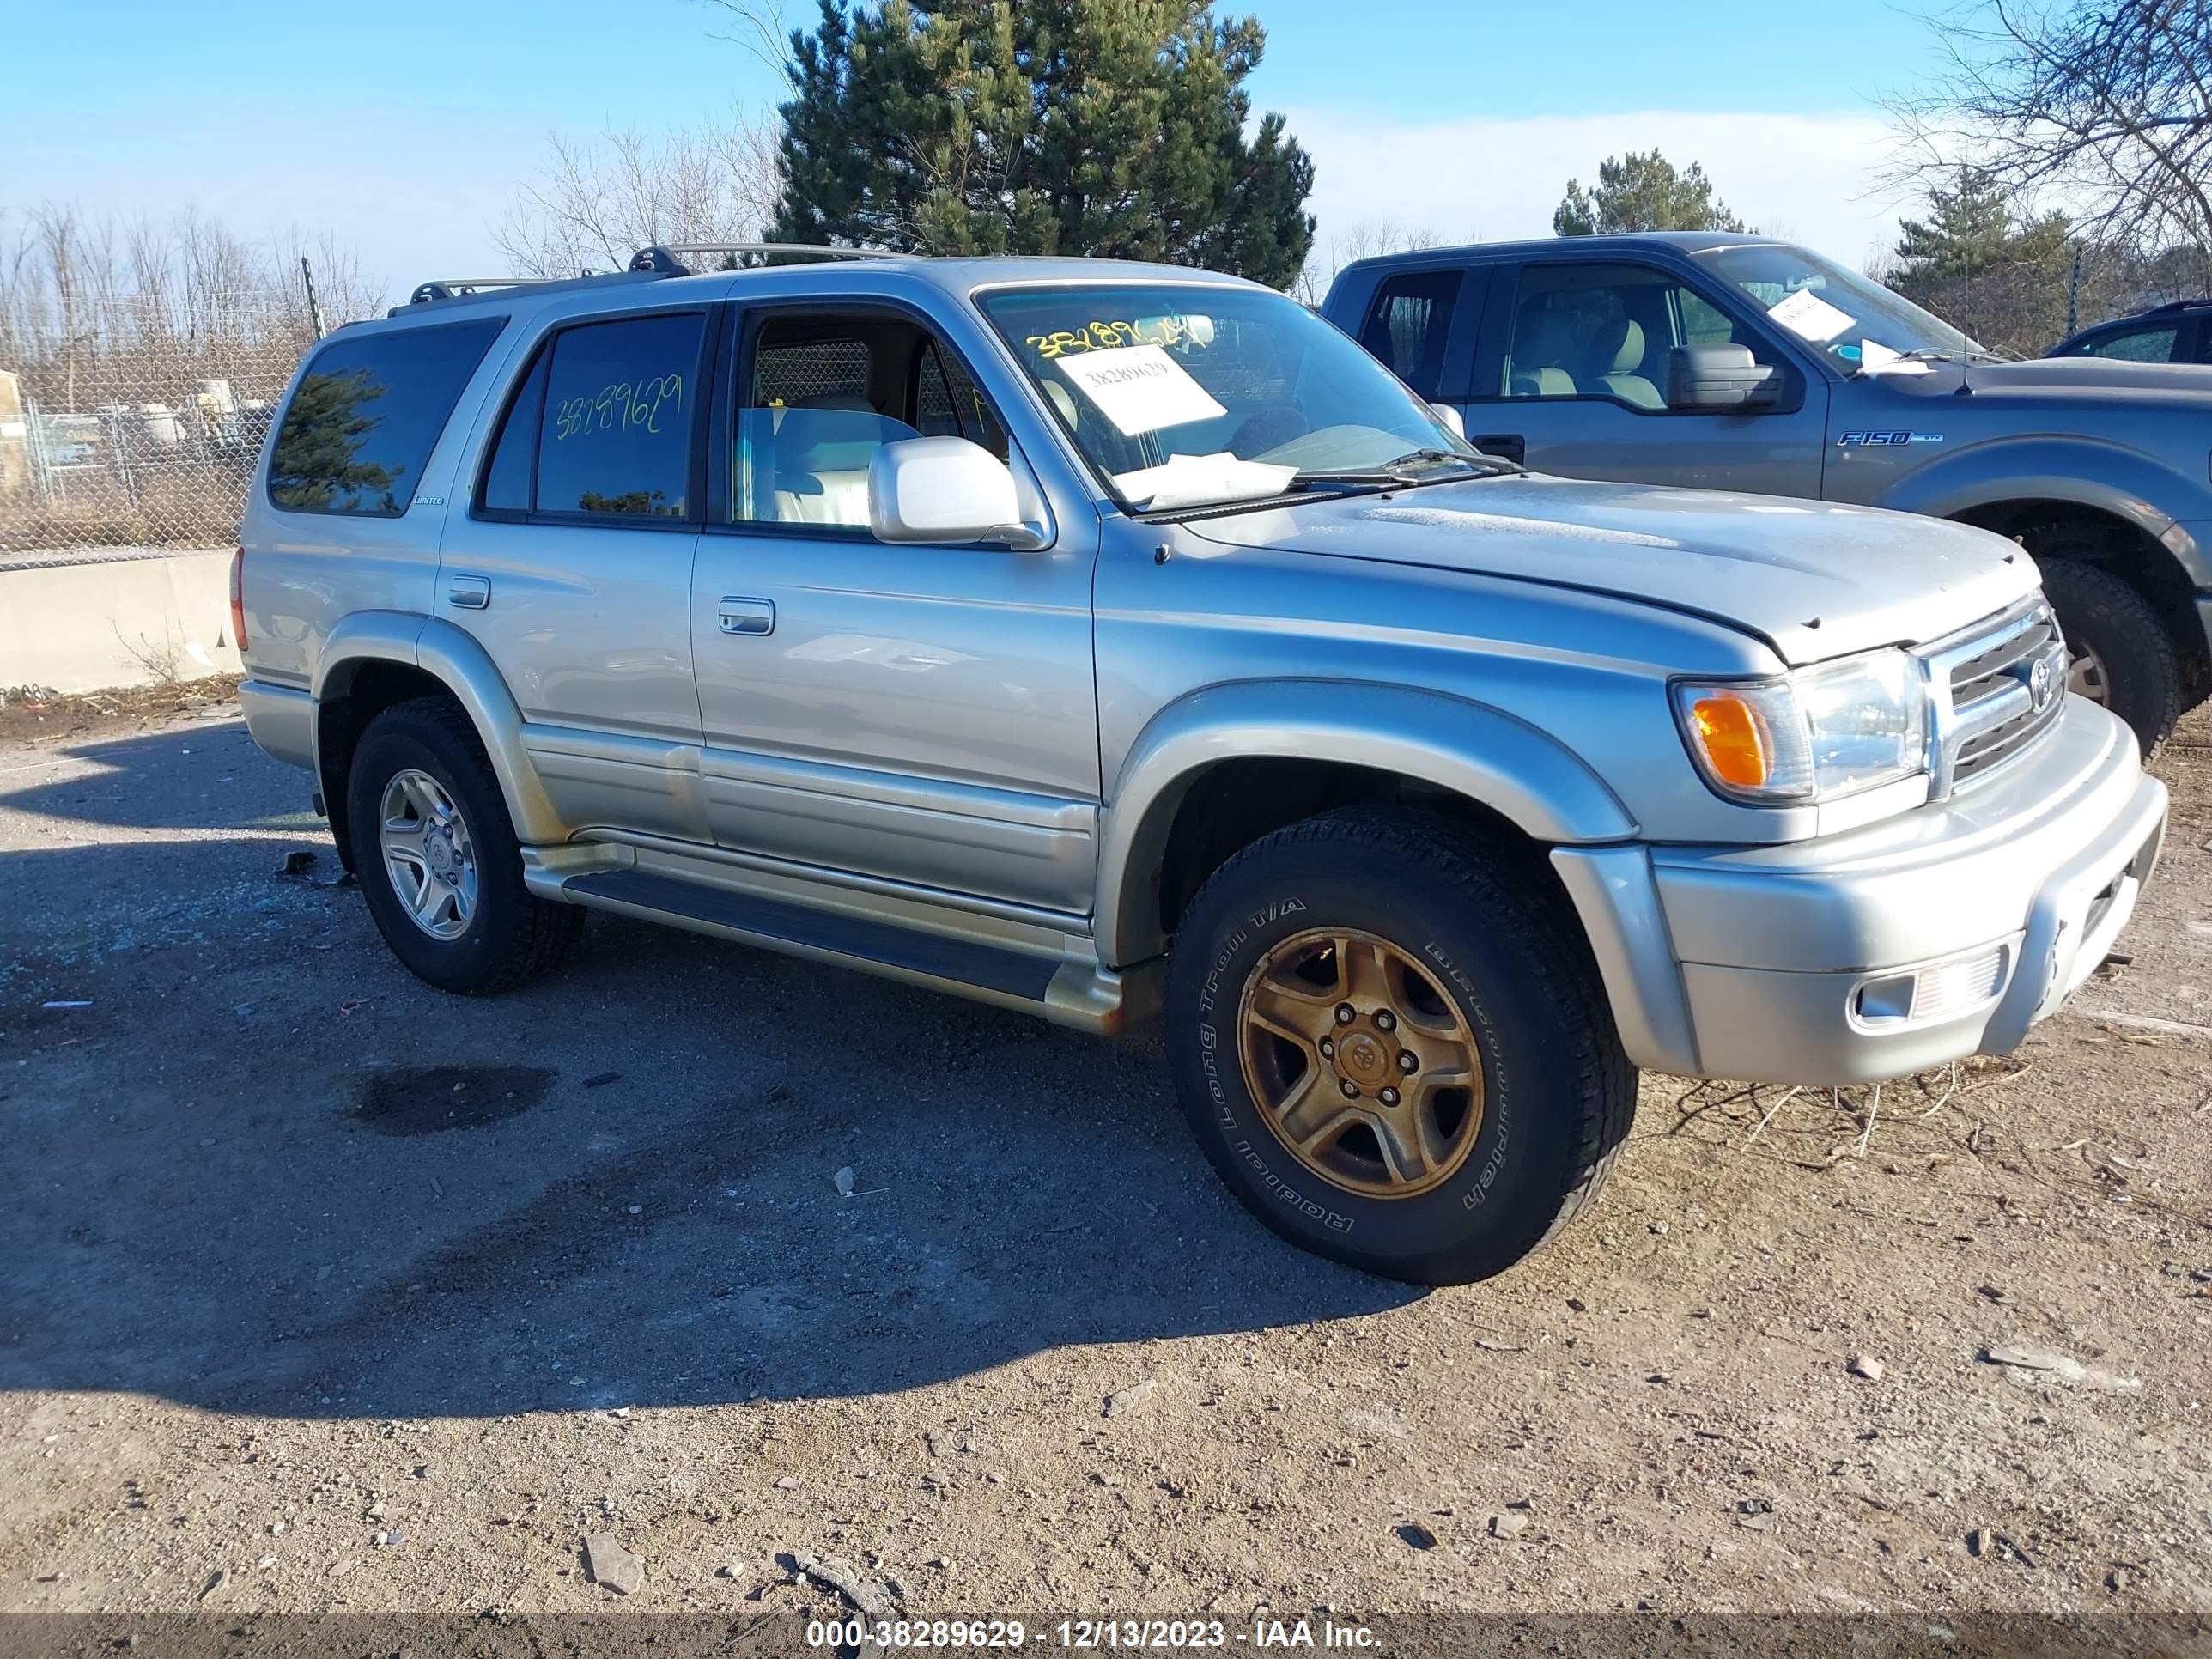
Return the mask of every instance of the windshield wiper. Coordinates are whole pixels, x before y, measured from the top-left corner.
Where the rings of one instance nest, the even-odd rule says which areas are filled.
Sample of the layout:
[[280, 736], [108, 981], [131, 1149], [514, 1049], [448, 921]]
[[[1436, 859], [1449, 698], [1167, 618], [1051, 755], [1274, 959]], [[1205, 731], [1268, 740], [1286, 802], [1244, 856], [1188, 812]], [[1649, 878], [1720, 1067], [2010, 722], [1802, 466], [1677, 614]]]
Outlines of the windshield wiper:
[[1478, 477], [1490, 477], [1523, 470], [1501, 458], [1481, 455], [1471, 456], [1432, 447], [1424, 447], [1371, 467], [1336, 469], [1328, 468], [1301, 470], [1292, 477], [1291, 488], [1322, 483], [1389, 486], [1443, 481], [1429, 476], [1447, 466], [1460, 468]]

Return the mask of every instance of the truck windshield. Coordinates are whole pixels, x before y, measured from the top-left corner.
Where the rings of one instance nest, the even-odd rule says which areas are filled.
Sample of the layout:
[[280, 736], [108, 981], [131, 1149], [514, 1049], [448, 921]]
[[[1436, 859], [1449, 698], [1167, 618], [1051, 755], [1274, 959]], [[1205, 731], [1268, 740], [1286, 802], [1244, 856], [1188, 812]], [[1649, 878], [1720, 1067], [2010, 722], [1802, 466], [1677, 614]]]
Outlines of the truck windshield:
[[1276, 497], [1313, 483], [1407, 483], [1493, 469], [1424, 403], [1349, 337], [1287, 297], [1264, 290], [1198, 284], [1085, 284], [988, 291], [977, 301], [1054, 412], [1124, 508], [1139, 512]]
[[1870, 279], [1832, 264], [1803, 249], [1784, 244], [1752, 244], [1709, 249], [1692, 255], [1693, 260], [1752, 300], [1774, 321], [1826, 354], [1843, 373], [1923, 373], [1930, 359], [1996, 360], [1992, 354], [1932, 313]]

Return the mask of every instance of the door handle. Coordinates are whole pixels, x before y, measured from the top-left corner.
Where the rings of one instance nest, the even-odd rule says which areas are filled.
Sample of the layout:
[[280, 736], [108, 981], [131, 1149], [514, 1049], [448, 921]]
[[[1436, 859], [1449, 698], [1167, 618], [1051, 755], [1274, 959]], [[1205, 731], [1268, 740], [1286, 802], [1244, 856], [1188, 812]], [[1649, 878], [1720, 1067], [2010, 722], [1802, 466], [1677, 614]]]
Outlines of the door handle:
[[489, 606], [490, 594], [489, 579], [477, 576], [457, 575], [448, 579], [447, 596], [448, 603], [458, 608], [483, 610]]
[[1517, 465], [1525, 464], [1525, 437], [1519, 434], [1486, 434], [1472, 437], [1468, 441], [1478, 451], [1499, 457]]
[[719, 628], [724, 635], [750, 636], [765, 635], [772, 633], [775, 623], [775, 606], [771, 601], [761, 598], [725, 597], [720, 600], [718, 612]]

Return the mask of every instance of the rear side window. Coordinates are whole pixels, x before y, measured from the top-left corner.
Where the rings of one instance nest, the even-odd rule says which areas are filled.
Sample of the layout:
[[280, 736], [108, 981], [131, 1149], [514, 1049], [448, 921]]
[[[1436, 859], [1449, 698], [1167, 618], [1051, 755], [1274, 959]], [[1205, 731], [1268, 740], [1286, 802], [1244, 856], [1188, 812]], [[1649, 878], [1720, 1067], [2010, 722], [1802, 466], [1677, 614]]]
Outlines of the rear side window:
[[527, 383], [510, 416], [486, 478], [487, 506], [493, 489], [513, 492], [520, 463], [507, 453], [511, 443], [535, 440], [535, 511], [617, 519], [685, 519], [690, 514], [689, 490], [704, 314], [691, 313], [629, 318], [569, 328], [556, 335], [544, 357], [542, 403], [530, 407], [532, 386]]
[[1443, 373], [1446, 340], [1463, 279], [1461, 272], [1449, 270], [1412, 273], [1390, 277], [1381, 286], [1361, 337], [1361, 343], [1425, 399], [1436, 397]]
[[489, 318], [448, 325], [340, 337], [317, 353], [288, 404], [271, 458], [266, 490], [273, 505], [289, 511], [387, 517], [400, 516], [412, 501], [432, 450], [462, 390], [507, 319]]

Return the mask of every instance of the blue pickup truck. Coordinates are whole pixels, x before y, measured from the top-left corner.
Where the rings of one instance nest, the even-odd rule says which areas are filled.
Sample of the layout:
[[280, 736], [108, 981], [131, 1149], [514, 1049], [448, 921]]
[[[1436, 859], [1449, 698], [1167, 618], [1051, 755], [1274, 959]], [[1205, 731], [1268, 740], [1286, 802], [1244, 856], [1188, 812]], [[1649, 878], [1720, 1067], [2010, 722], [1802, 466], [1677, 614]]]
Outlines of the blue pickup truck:
[[2185, 710], [2212, 695], [2212, 368], [2076, 356], [2005, 362], [1899, 295], [1802, 247], [1771, 239], [1714, 233], [1665, 233], [1429, 249], [1359, 261], [1339, 274], [1323, 310], [1423, 397], [1457, 412], [1474, 445], [1542, 472], [1899, 508], [1976, 525], [2019, 541], [2035, 556], [2071, 650], [2071, 689], [2114, 709], [2152, 750]]

